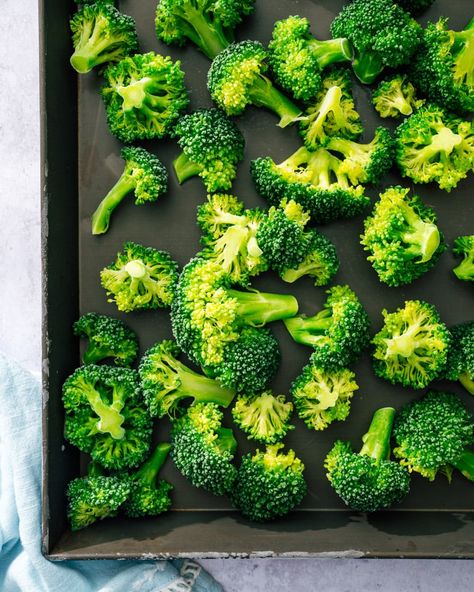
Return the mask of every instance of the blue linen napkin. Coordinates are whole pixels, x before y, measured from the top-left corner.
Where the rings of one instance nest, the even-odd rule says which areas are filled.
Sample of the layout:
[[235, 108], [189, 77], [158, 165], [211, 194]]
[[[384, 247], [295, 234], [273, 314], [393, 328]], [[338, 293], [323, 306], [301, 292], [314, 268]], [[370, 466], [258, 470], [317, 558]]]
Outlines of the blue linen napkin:
[[0, 352], [0, 591], [6, 592], [147, 592], [222, 592], [222, 587], [194, 561], [109, 561], [105, 560], [50, 562], [41, 555], [40, 509], [41, 471], [41, 392], [38, 382], [17, 364], [7, 360]]

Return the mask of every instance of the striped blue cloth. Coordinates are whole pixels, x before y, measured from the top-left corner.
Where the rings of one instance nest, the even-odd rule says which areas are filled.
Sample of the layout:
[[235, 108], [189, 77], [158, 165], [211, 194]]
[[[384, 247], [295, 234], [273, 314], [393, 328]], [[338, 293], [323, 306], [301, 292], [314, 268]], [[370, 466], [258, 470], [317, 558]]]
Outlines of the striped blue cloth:
[[47, 561], [41, 554], [40, 510], [41, 466], [41, 394], [38, 382], [22, 368], [7, 359], [0, 352], [0, 591], [8, 592], [222, 592], [221, 586], [194, 561], [76, 561], [54, 562]]

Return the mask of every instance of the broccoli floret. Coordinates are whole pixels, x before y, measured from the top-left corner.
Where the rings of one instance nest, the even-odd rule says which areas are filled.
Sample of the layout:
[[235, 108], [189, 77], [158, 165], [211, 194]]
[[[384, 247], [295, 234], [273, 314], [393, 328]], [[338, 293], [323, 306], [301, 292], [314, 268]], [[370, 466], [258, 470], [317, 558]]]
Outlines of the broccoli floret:
[[87, 73], [95, 67], [105, 63], [119, 61], [123, 58], [139, 51], [138, 40], [134, 19], [118, 11], [111, 2], [104, 0], [96, 0], [95, 2], [83, 5], [75, 14], [70, 22], [74, 52], [70, 59], [71, 64], [78, 73]]
[[449, 114], [441, 108], [434, 105], [426, 105], [413, 114], [400, 125], [396, 132], [396, 160], [403, 176], [409, 177], [416, 183], [436, 182], [440, 188], [448, 192], [457, 186], [460, 180], [464, 179], [473, 167], [474, 161], [474, 124], [468, 121], [464, 121]]
[[399, 186], [387, 188], [374, 207], [373, 213], [364, 222], [364, 233], [361, 237], [361, 243], [369, 254], [368, 258], [382, 282], [394, 287], [410, 283], [421, 276], [432, 268], [446, 248], [443, 236], [436, 226], [437, 218], [435, 212], [424, 204], [417, 195], [409, 196], [410, 190]]
[[397, 463], [390, 460], [390, 439], [395, 413], [395, 409], [388, 407], [379, 409], [375, 412], [368, 431], [362, 438], [363, 445], [359, 453], [354, 452], [349, 442], [337, 441], [326, 457], [324, 465], [328, 472], [327, 477], [336, 492], [348, 507], [354, 510], [364, 512], [372, 512], [389, 508], [395, 504], [401, 502], [409, 492], [410, 478], [408, 471]]
[[316, 286], [324, 286], [328, 284], [338, 271], [339, 267], [339, 261], [335, 247], [330, 240], [317, 230], [312, 228], [306, 232], [308, 243], [307, 253], [303, 261], [292, 268], [288, 267], [280, 273], [281, 279], [286, 282], [291, 283], [304, 276], [308, 276], [312, 278]]
[[428, 23], [424, 33], [423, 42], [414, 59], [410, 76], [416, 83], [421, 92], [431, 100], [450, 109], [461, 113], [474, 111], [474, 21], [473, 18], [462, 31], [448, 30], [448, 19], [442, 18], [436, 23]]
[[119, 470], [140, 464], [148, 452], [151, 444], [152, 422], [147, 412], [140, 387], [138, 373], [133, 369], [107, 366], [88, 365], [79, 368], [66, 380], [63, 386], [62, 397], [66, 413], [65, 424], [65, 438], [83, 452], [89, 453], [93, 459], [106, 468]]
[[289, 430], [294, 429], [294, 426], [289, 423], [293, 409], [293, 404], [285, 399], [285, 395], [274, 395], [270, 389], [259, 394], [243, 394], [238, 397], [232, 410], [232, 414], [234, 421], [247, 435], [249, 439], [266, 444], [274, 444], [284, 438]]
[[376, 110], [382, 118], [397, 118], [410, 115], [424, 104], [424, 100], [417, 99], [416, 94], [416, 89], [406, 75], [398, 73], [388, 78], [384, 79], [377, 87], [372, 95], [372, 102]]
[[214, 403], [198, 403], [189, 408], [186, 414], [173, 423], [171, 435], [173, 447], [171, 454], [178, 469], [194, 486], [203, 488], [216, 495], [223, 495], [228, 493], [233, 487], [237, 474], [237, 470], [231, 462], [234, 456], [237, 446], [232, 430], [221, 426], [223, 414]]
[[375, 132], [373, 140], [369, 143], [365, 144], [355, 142], [348, 139], [334, 137], [329, 139], [326, 146], [328, 150], [336, 152], [344, 158], [340, 167], [340, 172], [348, 177], [350, 182], [354, 185], [370, 183], [374, 184], [379, 182], [389, 171], [393, 162], [395, 145], [391, 133], [385, 127], [378, 127]]
[[474, 235], [459, 236], [454, 240], [453, 247], [453, 253], [458, 257], [463, 257], [463, 259], [459, 265], [453, 269], [454, 272], [458, 279], [465, 281], [474, 281]]
[[288, 319], [284, 321], [286, 327], [294, 341], [314, 348], [311, 361], [317, 366], [329, 370], [344, 367], [355, 361], [369, 342], [369, 319], [367, 314], [355, 293], [347, 286], [335, 286], [326, 291], [328, 295], [323, 310], [310, 318], [303, 315]]
[[92, 234], [97, 235], [107, 232], [112, 214], [115, 209], [130, 192], [134, 192], [136, 205], [155, 202], [167, 190], [168, 176], [165, 167], [157, 157], [143, 148], [135, 147], [124, 147], [120, 153], [125, 162], [125, 168], [119, 179], [101, 202], [92, 216]]
[[293, 200], [283, 199], [278, 208], [271, 207], [261, 221], [256, 234], [257, 243], [270, 267], [281, 275], [288, 269], [296, 267], [303, 262], [309, 250], [309, 234], [304, 232], [305, 225], [309, 222], [310, 216], [302, 207]]
[[396, 4], [397, 4], [405, 10], [414, 16], [418, 16], [429, 8], [433, 4], [434, 0], [395, 0]]
[[68, 485], [66, 493], [68, 500], [67, 514], [73, 531], [87, 527], [96, 521], [115, 516], [130, 494], [130, 485], [128, 481], [116, 476], [105, 476], [100, 466], [95, 462], [91, 462], [88, 467], [88, 473], [85, 477], [73, 479]]
[[268, 329], [249, 327], [242, 330], [237, 341], [229, 344], [225, 349], [222, 361], [217, 368], [213, 368], [212, 372], [218, 377], [220, 383], [241, 392], [258, 392], [266, 388], [278, 370], [281, 358], [278, 340]]
[[244, 210], [244, 206], [236, 197], [226, 194], [214, 194], [208, 196], [207, 201], [198, 208], [198, 223], [202, 230], [203, 234], [201, 241], [204, 246], [201, 256], [206, 259], [211, 260], [221, 266], [228, 276], [231, 282], [246, 286], [250, 278], [268, 269], [268, 264], [260, 247], [257, 243], [256, 235], [264, 216], [263, 212], [258, 209], [250, 209]]
[[161, 417], [168, 415], [173, 418], [181, 409], [180, 404], [183, 399], [193, 399], [193, 402], [212, 402], [224, 407], [228, 407], [234, 398], [235, 391], [222, 386], [212, 379], [197, 373], [190, 369], [177, 359], [180, 353], [179, 349], [173, 341], [166, 340], [156, 344], [145, 353], [140, 363], [139, 372], [145, 401], [152, 416]]
[[408, 63], [419, 46], [423, 31], [420, 25], [406, 12], [391, 0], [355, 0], [345, 6], [341, 12], [332, 23], [331, 30], [333, 37], [345, 37], [354, 45], [355, 55], [353, 62], [353, 68], [356, 75], [362, 83], [371, 84], [381, 73], [386, 67], [395, 68]]
[[466, 460], [474, 454], [465, 449], [474, 443], [473, 428], [473, 418], [471, 413], [457, 396], [451, 393], [431, 391], [418, 400], [411, 401], [398, 412], [394, 424], [393, 435], [397, 445], [392, 452], [410, 472], [414, 471], [433, 482], [439, 471], [450, 479], [452, 472], [452, 466], [458, 467], [468, 479], [474, 480], [474, 473], [471, 468], [470, 476], [464, 472]]
[[339, 68], [331, 71], [323, 78], [321, 90], [317, 94], [314, 102], [300, 119], [299, 127], [301, 135], [308, 150], [317, 150], [319, 146], [326, 145], [331, 136], [355, 140], [361, 135], [363, 129], [360, 117], [356, 110], [352, 96], [352, 85], [348, 71]]
[[171, 505], [170, 493], [174, 487], [165, 480], [158, 479], [158, 474], [166, 459], [171, 448], [170, 443], [159, 443], [148, 460], [135, 472], [128, 476], [128, 480], [130, 485], [130, 492], [127, 500], [124, 506], [124, 510], [127, 516], [134, 518], [146, 516], [156, 516], [170, 509]]
[[212, 98], [220, 108], [224, 110], [227, 115], [240, 115], [249, 103], [259, 107], [264, 107], [274, 112], [280, 117], [279, 126], [285, 127], [297, 121], [301, 113], [301, 109], [288, 98], [275, 88], [269, 78], [264, 75], [268, 68], [267, 59], [267, 52], [261, 43], [256, 41], [245, 41], [238, 43], [234, 43], [222, 51], [213, 61], [208, 74], [208, 88]]
[[314, 152], [308, 151], [306, 147], [302, 147], [280, 164], [276, 164], [270, 157], [259, 158], [251, 162], [251, 174], [259, 194], [273, 205], [277, 207], [283, 198], [291, 199], [300, 204], [314, 219], [318, 223], [326, 223], [337, 219], [355, 217], [371, 202], [364, 192], [364, 188], [359, 185], [352, 185], [348, 176], [342, 169], [342, 161], [323, 147]]
[[83, 337], [88, 339], [88, 343], [82, 358], [84, 364], [95, 364], [105, 359], [112, 358], [115, 364], [119, 366], [130, 366], [137, 357], [139, 348], [136, 334], [124, 323], [120, 320], [106, 315], [100, 315], [92, 312], [81, 316], [73, 325], [74, 334], [79, 337]]
[[449, 331], [441, 321], [438, 312], [434, 306], [426, 302], [418, 300], [410, 300], [405, 302], [405, 306], [392, 313], [383, 309], [384, 325], [372, 340], [374, 346], [373, 359], [373, 366], [376, 375], [387, 380], [393, 384], [399, 384], [416, 389], [423, 389], [433, 380], [439, 377], [445, 369], [451, 337]]
[[305, 422], [309, 429], [324, 430], [334, 421], [343, 421], [349, 416], [351, 401], [355, 391], [359, 388], [356, 382], [354, 373], [346, 368], [331, 370], [326, 370], [311, 363], [304, 367], [302, 372], [291, 385], [291, 394], [299, 417]]
[[174, 62], [169, 58], [150, 52], [125, 58], [115, 65], [111, 65], [104, 71], [105, 84], [101, 91], [105, 104], [108, 123], [111, 133], [124, 143], [128, 143], [138, 140], [162, 138], [170, 134], [177, 120], [190, 101], [184, 82], [184, 74], [180, 67], [180, 61]]
[[289, 18], [275, 22], [272, 38], [269, 45], [269, 61], [277, 82], [297, 99], [308, 101], [314, 98], [320, 89], [322, 84], [321, 71], [332, 64], [351, 61], [353, 54], [352, 47], [346, 38], [319, 41], [310, 34], [310, 24], [308, 19], [297, 16], [290, 16]]
[[307, 491], [307, 486], [303, 475], [304, 465], [291, 449], [287, 454], [279, 451], [285, 446], [281, 443], [267, 446], [265, 453], [258, 450], [254, 455], [248, 454], [243, 457], [238, 473], [237, 480], [231, 494], [232, 503], [248, 518], [253, 521], [262, 522], [268, 521], [287, 514], [300, 504]]
[[474, 395], [474, 321], [470, 321], [450, 328], [452, 340], [448, 354], [447, 364], [445, 376], [448, 380], [459, 381], [470, 394]]
[[[236, 386], [221, 378], [223, 372], [228, 375], [233, 363], [237, 362], [241, 372], [243, 369], [241, 355], [251, 344], [244, 345], [237, 357], [232, 356], [223, 367], [229, 347], [234, 346], [238, 347], [242, 331], [247, 326], [261, 327], [269, 322], [294, 316], [298, 309], [298, 303], [292, 295], [263, 293], [256, 290], [249, 292], [232, 289], [227, 275], [223, 269], [213, 261], [197, 258], [191, 260], [184, 268], [179, 280], [171, 313], [173, 333], [179, 347], [193, 361], [203, 367], [208, 375], [212, 375], [228, 386]], [[260, 371], [266, 376], [266, 368], [274, 368], [273, 357]], [[253, 370], [253, 365], [249, 359], [250, 365], [248, 371]], [[253, 377], [249, 376], [248, 380], [253, 381]]]
[[124, 244], [122, 251], [118, 253], [115, 262], [102, 270], [100, 275], [102, 285], [110, 298], [109, 302], [115, 301], [118, 309], [124, 312], [142, 309], [154, 309], [162, 307], [169, 307], [173, 301], [175, 289], [178, 278], [178, 265], [171, 257], [169, 253], [140, 245], [129, 241]]
[[224, 2], [217, 0], [160, 0], [157, 7], [155, 23], [156, 33], [159, 39], [168, 44], [184, 45], [188, 39], [196, 45], [211, 60], [233, 41], [233, 30], [242, 20], [246, 16], [253, 12], [255, 0], [228, 0]]
[[245, 141], [237, 125], [218, 109], [201, 109], [181, 117], [174, 130], [174, 134], [178, 139], [178, 143], [182, 151], [173, 163], [174, 169], [180, 184], [192, 177], [197, 175], [201, 177], [208, 192], [213, 192], [230, 188], [236, 175], [237, 164], [243, 159]]

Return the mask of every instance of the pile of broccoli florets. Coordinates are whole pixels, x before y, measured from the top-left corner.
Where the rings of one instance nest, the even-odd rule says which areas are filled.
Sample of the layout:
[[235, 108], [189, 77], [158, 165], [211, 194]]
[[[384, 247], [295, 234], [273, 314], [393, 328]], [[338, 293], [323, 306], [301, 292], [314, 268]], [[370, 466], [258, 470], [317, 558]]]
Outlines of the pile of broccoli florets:
[[[159, 0], [154, 25], [158, 39], [168, 46], [190, 44], [210, 60], [207, 75], [208, 102], [187, 86], [180, 60], [154, 52], [140, 53], [135, 22], [107, 0], [86, 0], [70, 20], [73, 48], [70, 64], [81, 75], [94, 69], [103, 79], [101, 94], [110, 131], [120, 143], [124, 163], [117, 181], [89, 215], [94, 241], [105, 241], [117, 257], [101, 262], [104, 312], [82, 312], [72, 331], [81, 340], [81, 365], [63, 382], [64, 438], [89, 458], [86, 472], [67, 485], [68, 515], [73, 531], [121, 513], [134, 518], [158, 515], [171, 509], [173, 485], [160, 474], [167, 457], [191, 485], [227, 499], [246, 518], [257, 523], [282, 518], [301, 504], [308, 490], [304, 464], [293, 447], [292, 433], [298, 420], [311, 438], [329, 434], [378, 393], [366, 393], [355, 366], [368, 350], [375, 376], [396, 386], [420, 391], [439, 379], [460, 383], [468, 394], [474, 394], [474, 319], [448, 327], [434, 305], [411, 294], [448, 248], [458, 260], [451, 281], [474, 282], [474, 239], [471, 216], [466, 211], [456, 237], [445, 236], [434, 198], [426, 202], [403, 183], [403, 177], [416, 184], [432, 183], [449, 193], [474, 170], [474, 18], [459, 30], [451, 30], [447, 17], [423, 26], [416, 20], [435, 0], [350, 0], [330, 24], [331, 40], [315, 37], [315, 23], [297, 14], [276, 21], [267, 47], [261, 41], [234, 36], [239, 24], [254, 11], [256, 0]], [[357, 453], [350, 442], [334, 438], [324, 451], [327, 480], [341, 501], [353, 511], [375, 512], [402, 502], [409, 492], [412, 471], [433, 481], [439, 472], [450, 478], [455, 469], [474, 482], [474, 422], [460, 396], [432, 390], [400, 407], [370, 406], [371, 422]], [[182, 193], [201, 192], [195, 220], [201, 234], [199, 248], [187, 262], [161, 248], [159, 221], [150, 247], [120, 234], [126, 222], [120, 203], [131, 193], [136, 205], [153, 204], [158, 216], [165, 194], [194, 177], [201, 181], [185, 183]], [[396, 304], [367, 299], [360, 289], [361, 269], [348, 269], [345, 253], [358, 247], [367, 274], [394, 290]], [[268, 109], [278, 117], [283, 149], [258, 154], [253, 137], [261, 132], [258, 108]], [[283, 356], [277, 335], [307, 355], [305, 363], [294, 369], [288, 397], [274, 383]], [[391, 129], [377, 123], [369, 128], [361, 115], [360, 85], [371, 85], [369, 99], [379, 121], [399, 119]], [[143, 324], [163, 321], [167, 314], [171, 322], [165, 339], [138, 344]], [[237, 177], [246, 168], [262, 201], [249, 208]], [[331, 231], [358, 225], [362, 248]], [[167, 426], [170, 440], [156, 444], [155, 426]], [[265, 276], [281, 284], [279, 290], [261, 290]], [[372, 332], [370, 317], [382, 310], [383, 321]], [[168, 151], [173, 160], [171, 177], [161, 159]], [[385, 178], [395, 163], [400, 177], [395, 182]], [[340, 267], [350, 280], [334, 281]], [[251, 121], [242, 134], [239, 115]], [[318, 226], [327, 224], [336, 244]], [[196, 207], [184, 199], [176, 208]], [[164, 150], [150, 142], [165, 139]], [[115, 208], [117, 223], [108, 228]], [[370, 185], [380, 196], [373, 201]]]

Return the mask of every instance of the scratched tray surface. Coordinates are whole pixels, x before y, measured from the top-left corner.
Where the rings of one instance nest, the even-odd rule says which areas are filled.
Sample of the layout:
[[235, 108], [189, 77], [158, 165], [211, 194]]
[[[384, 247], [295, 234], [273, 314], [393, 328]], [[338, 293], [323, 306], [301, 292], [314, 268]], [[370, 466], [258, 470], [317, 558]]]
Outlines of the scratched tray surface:
[[[309, 491], [298, 512], [270, 525], [253, 525], [237, 516], [226, 498], [214, 496], [189, 484], [169, 461], [162, 475], [175, 485], [173, 509], [167, 516], [139, 521], [115, 519], [63, 538], [61, 550], [81, 556], [137, 555], [144, 552], [180, 554], [241, 553], [271, 549], [278, 553], [334, 551], [344, 548], [378, 555], [416, 554], [465, 554], [472, 550], [459, 531], [472, 527], [468, 513], [474, 510], [473, 485], [455, 475], [451, 484], [441, 477], [433, 484], [414, 475], [410, 494], [397, 510], [366, 518], [349, 513], [331, 488], [324, 474], [323, 460], [336, 438], [350, 439], [357, 447], [375, 409], [384, 406], [399, 407], [420, 393], [394, 386], [373, 376], [368, 352], [353, 366], [359, 386], [348, 421], [335, 423], [323, 432], [310, 431], [297, 417], [285, 443], [304, 461]], [[126, 239], [169, 251], [182, 266], [199, 250], [199, 231], [196, 225], [196, 208], [205, 198], [205, 190], [198, 177], [179, 187], [170, 165], [178, 153], [177, 144], [168, 140], [143, 143], [162, 159], [170, 173], [170, 191], [155, 204], [136, 207], [130, 197], [115, 212], [108, 233], [95, 238], [90, 231], [90, 215], [121, 173], [120, 144], [108, 131], [103, 103], [99, 95], [101, 78], [94, 73], [79, 79], [79, 257], [80, 313], [91, 311], [122, 317], [138, 334], [142, 353], [156, 341], [172, 337], [168, 310], [122, 314], [108, 301], [99, 282], [99, 271], [111, 262]], [[319, 227], [336, 245], [342, 265], [332, 284], [348, 284], [359, 296], [370, 316], [373, 334], [382, 324], [381, 309], [394, 310], [407, 299], [424, 299], [435, 304], [447, 325], [473, 319], [473, 287], [456, 280], [451, 271], [455, 261], [449, 251], [444, 254], [435, 269], [409, 286], [393, 289], [380, 284], [359, 243], [364, 216]], [[249, 207], [266, 205], [256, 192], [249, 174], [249, 162], [256, 157], [270, 155], [279, 163], [300, 145], [296, 128], [278, 129], [276, 115], [251, 107], [237, 120], [246, 140], [245, 156], [232, 190]], [[121, 9], [136, 19], [142, 51], [157, 51], [181, 60], [191, 97], [191, 109], [212, 105], [205, 84], [209, 61], [191, 45], [183, 49], [165, 46], [157, 41], [154, 31], [155, 1], [137, 2], [121, 2]], [[257, 0], [256, 11], [237, 32], [238, 39], [252, 38], [268, 43], [274, 21], [295, 14], [309, 17], [315, 37], [329, 38], [329, 24], [344, 3], [340, 0], [311, 1], [307, 0]], [[449, 244], [458, 235], [473, 232], [472, 176], [449, 195], [430, 185], [414, 187], [416, 192], [438, 213], [440, 226]], [[272, 386], [276, 393], [288, 393], [289, 386], [308, 360], [311, 349], [293, 343], [281, 322], [271, 325], [281, 344], [282, 364]], [[317, 288], [306, 278], [290, 286], [269, 272], [254, 280], [253, 285], [262, 290], [295, 294], [300, 304], [300, 311], [311, 315], [318, 311], [325, 299], [324, 289]], [[438, 0], [422, 22], [448, 14], [452, 28], [463, 27], [472, 11], [471, 0]], [[370, 140], [377, 125], [393, 126], [390, 120], [380, 120], [370, 104], [370, 89], [354, 84], [355, 102], [365, 127], [364, 139]], [[373, 199], [388, 184], [413, 185], [393, 172], [377, 187], [368, 190]], [[474, 401], [454, 383], [438, 383], [433, 386], [460, 393], [464, 402], [474, 410]], [[240, 456], [256, 447], [235, 427]], [[154, 438], [164, 440], [170, 431], [168, 421], [159, 421]]]

